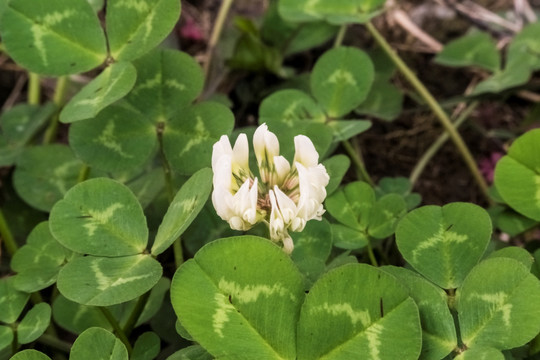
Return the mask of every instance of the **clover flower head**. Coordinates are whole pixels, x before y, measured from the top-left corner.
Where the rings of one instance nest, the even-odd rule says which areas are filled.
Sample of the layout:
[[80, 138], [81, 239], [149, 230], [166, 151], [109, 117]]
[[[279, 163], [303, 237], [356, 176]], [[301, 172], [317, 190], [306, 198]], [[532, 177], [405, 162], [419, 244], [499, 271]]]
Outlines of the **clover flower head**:
[[247, 230], [259, 222], [264, 222], [268, 225], [270, 237], [273, 241], [283, 243], [284, 252], [292, 253], [294, 246], [288, 231], [301, 232], [310, 219], [321, 220], [324, 209], [322, 203], [326, 196], [326, 187], [329, 177], [324, 166], [318, 163], [318, 154], [311, 140], [302, 134], [295, 137], [295, 155], [292, 166], [284, 157], [279, 155], [279, 142], [275, 134], [269, 131], [266, 124], [262, 124], [256, 130], [253, 137], [253, 145], [258, 166], [260, 179], [253, 175], [248, 165], [249, 151], [246, 134], [240, 134], [232, 148], [228, 138], [225, 134], [213, 147], [212, 166], [214, 171], [212, 201], [218, 215], [230, 224], [231, 228], [237, 230]]

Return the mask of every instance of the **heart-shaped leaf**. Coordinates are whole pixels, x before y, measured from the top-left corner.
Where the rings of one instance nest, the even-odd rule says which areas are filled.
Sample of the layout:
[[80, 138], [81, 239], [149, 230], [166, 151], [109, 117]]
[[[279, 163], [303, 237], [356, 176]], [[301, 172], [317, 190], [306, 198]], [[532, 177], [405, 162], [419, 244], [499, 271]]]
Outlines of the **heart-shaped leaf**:
[[201, 68], [193, 58], [185, 53], [172, 50], [155, 50], [134, 62], [137, 72], [137, 80], [133, 89], [125, 99], [134, 107], [146, 115], [147, 119], [155, 123], [165, 122], [176, 112], [192, 102], [202, 90], [204, 78]]
[[128, 352], [123, 343], [115, 336], [110, 332], [104, 329], [95, 327], [85, 331], [74, 341], [70, 354], [70, 360], [93, 360], [97, 359], [120, 360], [128, 360]]
[[386, 266], [381, 269], [395, 276], [405, 286], [409, 289], [409, 294], [415, 301], [418, 306], [422, 328], [422, 352], [419, 359], [441, 359], [448, 355], [453, 349], [457, 347], [457, 336], [453, 318], [448, 306], [448, 297], [444, 291], [419, 275], [407, 269], [393, 266]]
[[163, 136], [163, 145], [165, 154], [171, 165], [175, 170], [182, 174], [191, 174], [203, 168], [211, 165], [211, 153], [213, 144], [217, 142], [222, 135], [226, 134], [230, 134], [234, 125], [234, 114], [226, 107], [218, 103], [208, 102], [203, 102], [183, 109], [181, 113], [176, 114], [170, 121], [166, 127]]
[[140, 113], [134, 110], [116, 105], [112, 105], [103, 110], [96, 118], [75, 123], [70, 126], [69, 137], [69, 142], [77, 156], [90, 165], [105, 171], [116, 171], [133, 169], [146, 163], [157, 146], [156, 127]]
[[371, 186], [363, 182], [354, 182], [347, 185], [343, 188], [337, 191], [326, 200], [326, 208], [333, 217], [340, 222], [354, 229], [361, 230], [365, 230], [368, 225], [368, 218], [372, 207], [375, 202], [375, 194]]
[[215, 357], [282, 359], [296, 359], [296, 329], [300, 306], [304, 298], [302, 277], [292, 262], [283, 251], [266, 239], [248, 236], [217, 240], [203, 247], [196, 255], [181, 266], [174, 276], [171, 288], [171, 301], [181, 323], [193, 338]]
[[500, 55], [494, 40], [489, 34], [482, 32], [478, 32], [465, 35], [445, 45], [444, 49], [438, 53], [434, 61], [440, 64], [451, 66], [477, 66], [496, 73], [500, 68]]
[[298, 359], [343, 359], [361, 355], [374, 359], [418, 359], [421, 348], [421, 332], [419, 316], [417, 307], [405, 288], [391, 275], [380, 270], [364, 264], [348, 264], [331, 271], [319, 279], [311, 289], [302, 307], [298, 329]]
[[469, 272], [481, 258], [489, 242], [492, 229], [490, 218], [485, 210], [476, 205], [468, 203], [452, 203], [442, 207], [434, 206], [425, 206], [412, 211], [401, 220], [396, 229], [396, 242], [399, 250], [407, 262], [411, 264], [416, 270], [428, 279], [443, 288], [450, 289], [459, 287]]
[[14, 335], [12, 330], [11, 327], [7, 326], [0, 325], [0, 353], [5, 349], [11, 346], [13, 339]]
[[491, 347], [479, 346], [475, 346], [463, 352], [454, 358], [454, 360], [505, 360], [505, 355], [496, 349]]
[[141, 207], [134, 195], [127, 187], [113, 180], [105, 178], [96, 178], [81, 183], [71, 189], [62, 200], [57, 203], [53, 208], [50, 215], [50, 230], [54, 237], [65, 247], [76, 252], [99, 256], [121, 256], [139, 254], [145, 250], [148, 238], [148, 230], [145, 217]]
[[339, 47], [328, 51], [321, 56], [317, 61], [313, 69], [311, 76], [311, 88], [314, 96], [317, 100], [325, 109], [329, 116], [335, 118], [343, 116], [361, 104], [366, 98], [372, 85], [374, 78], [374, 67], [368, 55], [356, 48], [350, 47]]
[[35, 227], [28, 237], [27, 244], [22, 247], [16, 252], [11, 261], [11, 268], [18, 273], [14, 278], [14, 286], [21, 291], [31, 292], [38, 291], [51, 285], [55, 282], [58, 273], [65, 260], [68, 250], [61, 246], [55, 238], [50, 234], [48, 222], [42, 222]]
[[46, 303], [39, 303], [34, 306], [25, 316], [17, 327], [18, 342], [22, 344], [26, 344], [34, 341], [42, 335], [50, 324], [51, 312], [51, 307]]
[[8, 5], [0, 21], [0, 30], [3, 44], [12, 58], [27, 69], [37, 73], [56, 76], [77, 73], [87, 71], [99, 65], [105, 60], [107, 52], [105, 38], [98, 18], [89, 4], [86, 0], [11, 0]]
[[63, 197], [68, 190], [77, 183], [78, 176], [79, 172], [83, 165], [73, 154], [70, 148], [64, 145], [56, 144], [52, 145], [27, 147], [22, 153], [18, 161], [13, 177], [14, 186], [17, 193], [22, 199], [34, 208], [44, 211], [49, 212], [54, 204]]
[[94, 117], [102, 110], [109, 105], [122, 98], [133, 88], [136, 78], [136, 72], [135, 68], [131, 63], [123, 62], [119, 62], [111, 65], [89, 83], [67, 103], [60, 113], [60, 122], [69, 123]]
[[116, 60], [123, 61], [128, 61], [136, 59], [158, 45], [171, 31], [178, 20], [180, 13], [180, 2], [175, 0], [139, 0], [135, 1], [125, 0], [113, 1], [107, 3], [106, 22], [108, 41], [111, 54]]
[[526, 133], [514, 141], [508, 152], [508, 155], [503, 157], [496, 165], [494, 179], [497, 190], [504, 200], [509, 205], [518, 212], [536, 221], [540, 221], [540, 156], [540, 129], [536, 129]]
[[29, 298], [29, 294], [27, 293], [16, 290], [13, 285], [13, 277], [6, 277], [1, 279], [0, 280], [0, 321], [9, 324], [14, 323], [18, 318], [22, 312]]
[[336, 0], [332, 1], [304, 0], [281, 0], [279, 3], [279, 10], [281, 15], [288, 21], [299, 22], [315, 21], [321, 19], [325, 20], [332, 24], [344, 25], [350, 23], [364, 23], [374, 16], [378, 14], [386, 0]]
[[133, 360], [154, 360], [159, 353], [160, 349], [160, 337], [153, 332], [146, 332], [137, 338], [133, 348], [133, 352], [131, 358]]
[[457, 294], [457, 308], [462, 340], [467, 347], [486, 346], [501, 350], [514, 348], [523, 345], [534, 338], [540, 331], [540, 309], [535, 302], [530, 300], [540, 298], [540, 282], [527, 268], [517, 261], [509, 258], [494, 258], [483, 261], [472, 270], [463, 283]]
[[62, 295], [71, 300], [84, 305], [107, 306], [122, 303], [133, 299], [149, 291], [158, 281], [162, 274], [162, 267], [158, 261], [148, 255], [135, 255], [114, 258], [89, 256], [76, 258], [63, 267], [58, 276], [57, 286]]
[[51, 360], [48, 356], [36, 350], [31, 349], [27, 349], [16, 353], [12, 358], [11, 356], [10, 360]]
[[158, 230], [152, 249], [152, 254], [156, 256], [164, 251], [180, 236], [191, 223], [199, 213], [206, 202], [212, 189], [212, 171], [208, 168], [200, 170], [196, 173], [184, 184], [171, 203]]

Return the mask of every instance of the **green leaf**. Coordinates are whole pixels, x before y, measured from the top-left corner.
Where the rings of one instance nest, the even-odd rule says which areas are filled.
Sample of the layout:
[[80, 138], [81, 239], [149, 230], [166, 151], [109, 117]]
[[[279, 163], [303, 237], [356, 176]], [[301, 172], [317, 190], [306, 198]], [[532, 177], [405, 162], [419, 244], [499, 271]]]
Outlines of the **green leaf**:
[[505, 356], [500, 351], [496, 349], [491, 347], [479, 346], [475, 346], [475, 347], [468, 349], [460, 354], [453, 359], [456, 360], [505, 360]]
[[184, 184], [171, 203], [158, 230], [151, 252], [155, 257], [167, 249], [186, 229], [193, 221], [199, 213], [206, 202], [212, 189], [212, 171], [208, 168], [200, 170], [196, 173]]
[[65, 197], [54, 206], [50, 215], [50, 230], [54, 237], [64, 246], [73, 251], [86, 254], [101, 256], [121, 256], [139, 254], [145, 250], [148, 238], [148, 230], [145, 217], [141, 207], [134, 195], [127, 187], [113, 180], [105, 178], [96, 178], [80, 183], [67, 192]]
[[327, 113], [330, 117], [337, 118], [346, 114], [361, 104], [366, 98], [372, 85], [374, 78], [374, 68], [369, 56], [359, 49], [351, 47], [338, 47], [330, 50], [324, 53], [317, 61], [313, 69], [311, 76], [311, 88], [314, 96], [317, 100], [325, 109]]
[[0, 118], [1, 133], [0, 140], [0, 166], [11, 166], [16, 162], [26, 143], [34, 136], [47, 120], [54, 112], [56, 107], [53, 103], [49, 103], [43, 106], [23, 104], [17, 105], [3, 113]]
[[343, 225], [337, 224], [332, 224], [332, 231], [334, 242], [334, 246], [339, 247], [337, 248], [352, 250], [364, 248], [368, 243], [368, 238], [367, 234], [363, 231], [359, 231]]
[[155, 168], [138, 176], [137, 178], [133, 179], [126, 184], [137, 198], [143, 209], [149, 206], [164, 188], [165, 184], [163, 169], [159, 168]]
[[516, 236], [538, 225], [538, 221], [533, 220], [518, 213], [511, 209], [505, 209], [496, 215], [494, 219], [495, 226], [503, 232], [508, 234], [512, 237]]
[[514, 348], [523, 345], [534, 338], [540, 331], [540, 309], [532, 299], [540, 298], [540, 282], [527, 268], [517, 261], [509, 258], [495, 258], [483, 261], [470, 272], [457, 294], [457, 308], [462, 340], [467, 347], [488, 346], [501, 350]]
[[492, 76], [477, 84], [471, 95], [478, 95], [486, 93], [499, 93], [505, 90], [527, 83], [531, 75], [531, 71], [525, 67], [516, 64], [511, 66], [507, 65], [503, 71], [497, 72]]
[[70, 148], [64, 145], [54, 144], [56, 145], [35, 146], [25, 148], [20, 157], [13, 175], [13, 185], [18, 195], [27, 203], [33, 207], [42, 211], [49, 212], [54, 204], [63, 197], [68, 190], [77, 183], [78, 175], [80, 170], [83, 165], [73, 154]]
[[175, 0], [120, 0], [118, 1], [112, 1], [107, 3], [106, 27], [111, 55], [118, 61], [128, 61], [133, 60], [143, 55], [159, 44], [171, 31], [177, 22], [180, 15], [180, 2]]
[[50, 324], [51, 312], [51, 308], [48, 303], [43, 303], [36, 304], [25, 316], [17, 327], [17, 341], [22, 344], [26, 344], [34, 341], [42, 335]]
[[31, 349], [27, 349], [16, 353], [12, 358], [11, 356], [10, 360], [51, 360], [48, 356], [36, 350]]
[[174, 170], [182, 174], [192, 174], [201, 169], [211, 165], [211, 154], [213, 144], [217, 142], [222, 135], [230, 134], [234, 126], [234, 114], [226, 107], [218, 103], [207, 102], [203, 102], [198, 104], [184, 108], [181, 113], [176, 114], [165, 128], [163, 135], [163, 145], [165, 154]]
[[443, 50], [437, 54], [434, 60], [437, 63], [449, 66], [459, 67], [470, 66], [477, 66], [493, 72], [500, 70], [500, 56], [495, 41], [489, 34], [482, 32], [474, 32], [463, 36], [446, 44]]
[[530, 131], [516, 139], [508, 151], [508, 155], [499, 160], [495, 169], [494, 181], [498, 191], [506, 203], [518, 212], [530, 218], [540, 222], [540, 158], [538, 155], [540, 152], [540, 129], [536, 129]]
[[372, 207], [375, 202], [375, 194], [371, 186], [363, 182], [357, 181], [346, 185], [345, 187], [337, 191], [331, 196], [326, 199], [326, 209], [335, 219], [351, 228], [358, 230], [365, 230], [368, 225], [368, 217]]
[[452, 203], [442, 207], [434, 206], [425, 206], [412, 211], [401, 220], [396, 229], [396, 242], [399, 250], [407, 262], [426, 278], [445, 289], [451, 289], [459, 287], [469, 272], [481, 258], [489, 242], [492, 230], [490, 218], [486, 211], [478, 206], [470, 203]]
[[339, 186], [343, 178], [347, 172], [350, 166], [350, 160], [348, 156], [341, 154], [339, 154], [327, 159], [322, 162], [325, 167], [330, 178], [328, 185], [326, 186], [326, 190], [328, 195], [332, 194]]
[[524, 68], [533, 71], [540, 69], [540, 47], [538, 43], [538, 39], [540, 35], [540, 23], [533, 23], [524, 27], [514, 38], [508, 48], [507, 57], [508, 67], [515, 67], [513, 66]]
[[163, 273], [160, 263], [148, 255], [134, 255], [114, 258], [88, 256], [76, 258], [63, 267], [59, 274], [57, 284], [59, 291], [68, 299], [84, 305], [105, 306], [117, 304], [131, 300], [150, 290], [158, 281]]
[[5, 277], [0, 280], [0, 321], [4, 323], [11, 324], [16, 321], [22, 312], [29, 298], [29, 294], [16, 290], [13, 285], [13, 277]]
[[332, 129], [334, 133], [334, 140], [335, 142], [347, 140], [359, 134], [368, 130], [371, 126], [371, 121], [365, 120], [334, 120], [327, 123]]
[[101, 311], [97, 307], [78, 304], [67, 299], [60, 294], [54, 301], [52, 305], [52, 314], [55, 323], [64, 329], [75, 334], [79, 334], [92, 327], [99, 327], [108, 330], [112, 330], [112, 327]]
[[168, 120], [173, 114], [192, 102], [198, 96], [202, 89], [204, 80], [202, 69], [192, 57], [185, 53], [173, 50], [155, 50], [134, 62], [137, 72], [137, 80], [133, 89], [125, 99], [128, 103], [140, 111], [151, 121], [157, 124]]
[[361, 354], [372, 359], [417, 359], [421, 349], [421, 332], [418, 308], [407, 292], [394, 277], [380, 270], [364, 264], [348, 264], [333, 270], [320, 278], [309, 292], [302, 307], [298, 329], [298, 359], [347, 359]]
[[252, 236], [243, 236], [217, 240], [203, 247], [194, 257], [183, 264], [177, 271], [173, 279], [171, 289], [171, 300], [179, 320], [193, 338], [215, 357], [274, 359], [296, 359], [296, 328], [300, 306], [304, 299], [303, 278], [287, 255], [274, 244], [267, 240]]
[[10, 56], [19, 64], [30, 71], [41, 74], [56, 76], [71, 74], [88, 71], [98, 66], [105, 60], [107, 51], [104, 34], [98, 18], [89, 4], [86, 0], [11, 0], [0, 21], [0, 33], [2, 33], [2, 42]]
[[403, 92], [394, 85], [389, 83], [387, 79], [382, 79], [378, 73], [367, 96], [367, 98], [354, 110], [355, 114], [372, 116], [385, 121], [391, 121], [397, 118], [402, 112], [404, 97]]
[[11, 261], [11, 268], [19, 274], [14, 276], [13, 285], [19, 290], [27, 292], [33, 292], [41, 290], [53, 284], [56, 280], [57, 275], [66, 258], [67, 250], [57, 242], [57, 240], [50, 234], [48, 222], [41, 222], [32, 231], [28, 237], [27, 244], [20, 248], [14, 255]]
[[342, 25], [350, 23], [365, 23], [371, 18], [377, 15], [383, 7], [385, 0], [336, 0], [332, 1], [292, 0], [280, 0], [279, 5], [279, 12], [286, 20], [294, 22], [301, 22], [314, 21], [323, 19], [333, 24]]
[[330, 225], [324, 218], [322, 221], [309, 221], [301, 232], [296, 232], [290, 233], [294, 243], [294, 249], [291, 258], [305, 276], [310, 284], [314, 283], [317, 278], [325, 271], [325, 263], [330, 254], [332, 247], [332, 233]]
[[385, 266], [380, 269], [395, 276], [402, 284], [408, 288], [409, 294], [415, 301], [418, 307], [422, 329], [422, 352], [419, 358], [424, 360], [433, 359], [442, 359], [458, 346], [456, 331], [453, 318], [448, 306], [448, 298], [445, 292], [441, 289], [412, 271], [403, 268], [392, 266]]
[[159, 353], [160, 349], [160, 338], [153, 332], [146, 332], [138, 337], [134, 345], [133, 350], [131, 357], [131, 360], [154, 360]]
[[281, 122], [293, 126], [300, 121], [323, 123], [327, 120], [324, 112], [312, 97], [302, 91], [294, 89], [287, 89], [274, 92], [263, 100], [260, 106], [259, 113], [259, 123], [265, 123], [272, 124], [276, 122]]
[[531, 253], [530, 253], [525, 249], [515, 246], [508, 246], [498, 250], [491, 253], [486, 259], [494, 258], [498, 258], [500, 257], [513, 259], [519, 262], [524, 266], [530, 270], [534, 262], [534, 258]]
[[109, 105], [122, 98], [133, 88], [136, 80], [136, 69], [131, 63], [119, 62], [109, 66], [100, 74], [84, 87], [65, 105], [60, 114], [60, 121], [64, 123], [69, 123], [95, 117], [101, 111]]
[[416, 207], [420, 204], [421, 200], [421, 196], [417, 193], [413, 193], [409, 179], [402, 177], [383, 177], [379, 182], [378, 187], [374, 189], [378, 198], [379, 198], [387, 194], [397, 194], [402, 196], [407, 204], [407, 208], [410, 210]]
[[70, 126], [69, 137], [69, 142], [77, 156], [90, 165], [105, 171], [116, 171], [132, 169], [139, 167], [146, 163], [156, 148], [157, 143], [156, 130], [155, 126], [140, 113], [136, 111], [116, 105], [112, 105], [103, 110], [96, 118], [75, 123]]
[[167, 360], [212, 360], [215, 358], [209, 354], [206, 350], [199, 345], [193, 345], [184, 348], [176, 352], [167, 358]]
[[12, 330], [11, 327], [7, 326], [0, 325], [0, 352], [5, 349], [11, 346], [13, 339], [14, 335]]
[[369, 225], [368, 228], [368, 232], [370, 236], [376, 239], [384, 239], [390, 236], [394, 233], [397, 222], [407, 213], [407, 206], [402, 196], [395, 194], [387, 194], [378, 199], [371, 209], [368, 220]]
[[128, 360], [128, 353], [123, 343], [110, 332], [104, 329], [95, 327], [97, 328], [91, 328], [83, 332], [74, 342], [70, 354], [70, 360], [93, 360], [97, 359], [120, 360]]

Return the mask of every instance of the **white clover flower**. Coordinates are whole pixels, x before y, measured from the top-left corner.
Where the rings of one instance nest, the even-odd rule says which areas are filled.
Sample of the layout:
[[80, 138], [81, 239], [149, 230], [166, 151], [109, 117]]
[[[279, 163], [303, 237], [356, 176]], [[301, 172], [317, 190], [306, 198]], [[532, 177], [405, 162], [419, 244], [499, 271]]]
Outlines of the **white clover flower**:
[[322, 203], [326, 196], [326, 187], [329, 177], [324, 166], [318, 163], [318, 154], [312, 142], [308, 137], [301, 135], [295, 137], [295, 156], [292, 166], [284, 157], [279, 155], [279, 142], [275, 134], [269, 131], [265, 123], [254, 132], [253, 143], [261, 180], [257, 179], [249, 169], [248, 160], [249, 153], [246, 135], [241, 133], [232, 149], [227, 136], [223, 136], [213, 147], [212, 161], [214, 190], [212, 196], [212, 201], [218, 215], [230, 224], [231, 228], [238, 230], [247, 230], [260, 221], [265, 222], [268, 226], [271, 239], [276, 242], [282, 242], [284, 251], [291, 254], [294, 246], [288, 231], [303, 231], [307, 221], [312, 219], [321, 220], [324, 209]]

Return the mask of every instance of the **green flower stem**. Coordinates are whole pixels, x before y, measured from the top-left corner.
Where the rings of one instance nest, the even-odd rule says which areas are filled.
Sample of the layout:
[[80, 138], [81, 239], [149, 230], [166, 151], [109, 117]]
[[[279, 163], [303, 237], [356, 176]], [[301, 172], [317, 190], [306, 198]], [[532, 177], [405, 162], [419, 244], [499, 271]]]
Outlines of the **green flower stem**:
[[130, 335], [136, 324], [145, 307], [151, 293], [151, 291], [147, 291], [146, 293], [140, 296], [132, 312], [131, 313], [129, 318], [123, 328], [123, 331], [126, 336]]
[[386, 40], [369, 21], [365, 26], [378, 44], [391, 59], [402, 74], [426, 102], [438, 119], [454, 143], [478, 185], [488, 202], [492, 202], [488, 192], [488, 187], [478, 168], [476, 163], [469, 150], [459, 133], [453, 125], [448, 116], [428, 90], [412, 71], [392, 48]]
[[126, 335], [122, 329], [117, 321], [108, 309], [109, 308], [103, 307], [99, 307], [99, 308], [102, 313], [106, 318], [109, 323], [113, 328], [114, 331], [118, 337], [124, 344], [125, 345], [129, 355], [131, 355], [132, 351], [132, 347]]
[[345, 24], [341, 26], [338, 32], [334, 41], [333, 47], [336, 48], [342, 45], [345, 35], [347, 31], [347, 24]]
[[225, 22], [231, 6], [234, 0], [222, 0], [214, 26], [207, 46], [206, 55], [206, 60], [203, 66], [203, 71], [205, 78], [206, 83], [208, 83], [209, 74], [213, 57], [214, 51], [217, 44], [221, 35]]
[[40, 103], [41, 94], [40, 77], [39, 75], [31, 72], [28, 75], [28, 104], [33, 105], [39, 105]]
[[362, 180], [368, 183], [372, 186], [375, 186], [371, 178], [367, 172], [365, 168], [364, 164], [359, 153], [351, 144], [348, 140], [346, 140], [341, 142], [352, 161], [357, 171], [357, 176], [359, 180]]
[[[433, 157], [440, 149], [446, 142], [449, 138], [448, 132], [443, 132], [438, 138], [428, 149], [423, 155], [418, 162], [411, 173], [409, 178], [412, 188], [429, 162]], [[478, 105], [478, 102], [473, 102], [462, 112], [453, 124], [456, 129], [465, 121]]]
[[77, 183], [81, 183], [88, 179], [90, 172], [91, 168], [86, 164], [85, 165], [84, 163], [79, 172], [77, 180]]
[[181, 237], [178, 237], [173, 244], [174, 257], [175, 261], [176, 268], [177, 268], [184, 262], [182, 245], [181, 241]]
[[[61, 76], [57, 80], [55, 91], [53, 98], [53, 102], [57, 107], [59, 109], [63, 106], [65, 96], [67, 91], [69, 77], [65, 76]], [[44, 145], [52, 143], [55, 140], [59, 123], [59, 110], [55, 114], [51, 117], [49, 125], [45, 131], [43, 142]]]
[[41, 335], [37, 340], [38, 342], [48, 346], [65, 353], [69, 353], [71, 348], [71, 344], [67, 342], [61, 340], [57, 338], [56, 337], [45, 333], [45, 334]]
[[370, 261], [373, 266], [377, 267], [379, 266], [374, 254], [372, 246], [370, 237], [368, 237], [367, 246], [368, 258], [369, 256]]
[[2, 209], [0, 207], [0, 235], [2, 238], [5, 247], [10, 256], [12, 257], [18, 249], [18, 245], [16, 243], [12, 233], [3, 213]]

